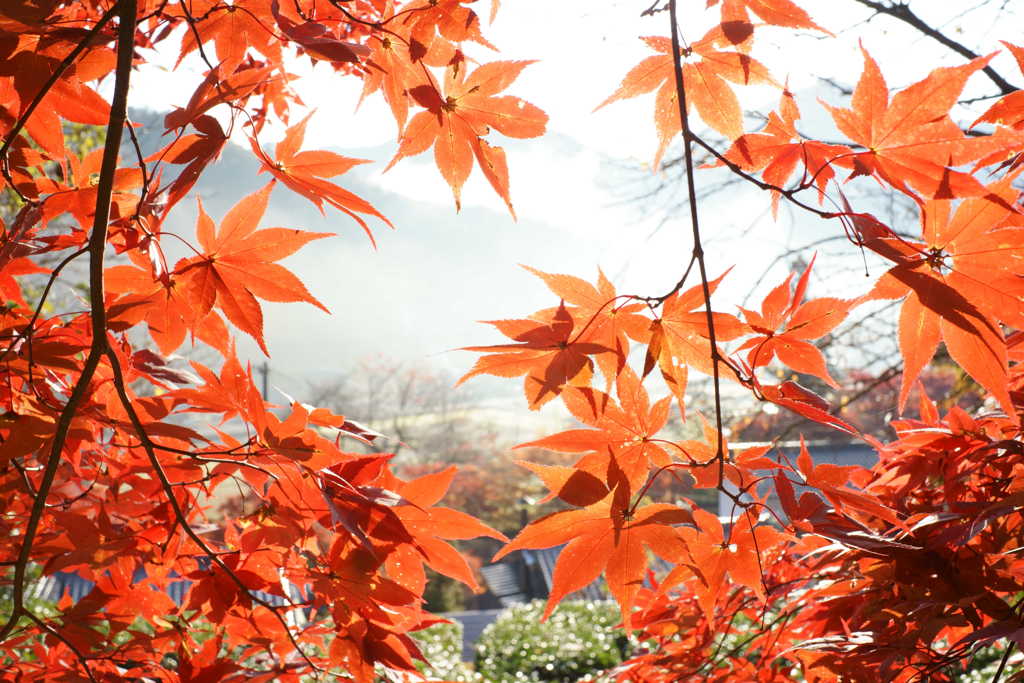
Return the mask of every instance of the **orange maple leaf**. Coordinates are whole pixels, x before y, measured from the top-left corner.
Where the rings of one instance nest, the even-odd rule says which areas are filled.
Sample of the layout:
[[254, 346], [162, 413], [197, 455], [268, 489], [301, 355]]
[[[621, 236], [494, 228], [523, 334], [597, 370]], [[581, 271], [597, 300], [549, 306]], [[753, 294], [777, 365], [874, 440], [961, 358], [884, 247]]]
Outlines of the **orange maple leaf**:
[[829, 374], [821, 351], [808, 341], [824, 336], [844, 320], [853, 302], [829, 297], [803, 301], [814, 260], [813, 258], [792, 290], [792, 273], [766, 296], [759, 312], [741, 309], [756, 335], [743, 343], [736, 351], [748, 350], [747, 361], [752, 369], [766, 365], [775, 357], [795, 371], [818, 376], [834, 387], [839, 386]]
[[936, 68], [924, 79], [900, 91], [890, 100], [885, 80], [875, 60], [863, 49], [865, 68], [853, 94], [850, 110], [826, 105], [841, 132], [851, 140], [865, 147], [866, 151], [839, 158], [834, 162], [853, 169], [851, 176], [872, 175], [916, 199], [915, 190], [930, 198], [945, 198], [977, 196], [985, 192], [985, 187], [972, 176], [953, 169], [986, 155], [995, 143], [987, 138], [967, 138], [949, 115], [968, 78], [987, 64], [991, 56], [975, 59], [961, 66]]
[[525, 374], [525, 392], [531, 409], [536, 409], [559, 394], [567, 384], [587, 386], [593, 374], [593, 363], [589, 355], [607, 352], [607, 348], [596, 344], [583, 342], [574, 337], [575, 322], [563, 303], [548, 322], [539, 322], [533, 319], [489, 321], [498, 330], [518, 343], [468, 347], [462, 350], [481, 351], [491, 354], [478, 359], [474, 367], [459, 380], [458, 385], [475, 375], [488, 374], [505, 377], [513, 377]]
[[403, 158], [422, 153], [433, 145], [436, 164], [451, 188], [459, 208], [461, 189], [471, 172], [474, 158], [487, 179], [515, 216], [509, 195], [508, 169], [503, 148], [492, 146], [482, 139], [492, 128], [509, 137], [530, 138], [544, 134], [548, 117], [542, 110], [520, 98], [496, 95], [514, 81], [530, 61], [500, 61], [483, 64], [467, 76], [461, 62], [447, 69], [443, 96], [433, 85], [421, 85], [410, 90], [414, 99], [426, 109], [413, 117], [403, 133], [400, 145], [388, 168]]
[[[721, 16], [723, 23], [738, 22], [749, 23], [748, 9], [759, 17], [767, 24], [799, 29], [813, 29], [832, 35], [830, 33], [813, 22], [807, 12], [789, 0], [722, 0]], [[708, 0], [707, 6], [711, 7], [718, 4], [719, 0]]]
[[[799, 165], [804, 169], [801, 185], [813, 183], [818, 187], [819, 202], [823, 202], [825, 186], [836, 175], [831, 165], [832, 160], [851, 151], [848, 147], [824, 143], [814, 140], [805, 140], [796, 129], [796, 122], [801, 116], [792, 94], [788, 90], [783, 93], [778, 112], [770, 113], [767, 123], [760, 132], [745, 134], [736, 139], [725, 155], [727, 159], [749, 172], [761, 171], [764, 181], [779, 188], [784, 187]], [[779, 193], [772, 191], [772, 214], [777, 214]]]
[[613, 490], [600, 501], [584, 508], [553, 513], [531, 523], [493, 558], [495, 562], [512, 551], [528, 548], [544, 548], [567, 544], [560, 552], [553, 571], [551, 592], [542, 618], [546, 619], [565, 596], [588, 585], [604, 572], [608, 586], [620, 605], [626, 628], [631, 628], [633, 605], [640, 590], [647, 565], [645, 546], [668, 561], [679, 562], [689, 557], [681, 536], [675, 525], [693, 524], [693, 515], [689, 510], [668, 504], [655, 504], [629, 510]]
[[497, 50], [481, 33], [479, 18], [475, 12], [464, 5], [476, 0], [419, 0], [404, 5], [398, 14], [402, 17], [397, 30], [408, 40], [409, 54], [413, 61], [422, 61], [432, 66], [444, 66], [450, 64], [456, 52], [458, 42], [472, 41], [492, 49]]
[[595, 429], [571, 429], [538, 440], [521, 444], [517, 447], [539, 447], [562, 452], [598, 452], [597, 458], [614, 461], [614, 466], [606, 471], [620, 472], [620, 476], [607, 475], [612, 486], [619, 486], [621, 493], [632, 494], [646, 481], [650, 466], [662, 467], [671, 463], [672, 459], [655, 437], [669, 420], [670, 396], [651, 404], [647, 392], [634, 370], [626, 366], [618, 376], [617, 387], [618, 403], [603, 392], [586, 387], [581, 388], [571, 387], [562, 392], [563, 401], [575, 418]]
[[964, 200], [951, 215], [951, 203], [942, 199], [925, 202], [922, 208], [922, 243], [911, 244], [917, 251], [905, 256], [879, 280], [869, 297], [887, 299], [906, 297], [901, 308], [899, 328], [899, 345], [905, 362], [898, 405], [902, 409], [914, 381], [935, 353], [939, 341], [943, 340], [949, 353], [963, 369], [993, 394], [1010, 415], [1014, 413], [1007, 389], [1007, 351], [1000, 321], [1018, 328], [1024, 326], [1024, 315], [1021, 311], [1024, 294], [1017, 275], [1024, 267], [1024, 217], [1010, 208], [1018, 195], [1008, 179], [986, 187], [988, 197]]
[[[1024, 90], [1017, 90], [999, 99], [971, 124], [972, 128], [978, 124], [984, 122], [1012, 127], [1019, 130], [1024, 129]], [[1024, 75], [1024, 48], [1006, 41], [1001, 41], [1015, 58], [1019, 69]]]
[[281, 43], [268, 27], [275, 23], [265, 3], [247, 2], [237, 2], [229, 5], [216, 0], [195, 0], [190, 5], [190, 13], [194, 16], [202, 16], [205, 20], [193, 23], [193, 29], [183, 33], [181, 47], [176, 66], [199, 45], [198, 36], [203, 44], [213, 40], [216, 55], [225, 69], [232, 71], [245, 57], [251, 47], [275, 62], [281, 61]]
[[[726, 81], [745, 85], [775, 82], [765, 66], [748, 55], [737, 51], [724, 51], [718, 48], [724, 43], [731, 44], [722, 27], [718, 26], [707, 33], [704, 37], [681, 50], [683, 78], [688, 109], [693, 106], [707, 125], [734, 140], [743, 133], [742, 111], [736, 96]], [[628, 73], [615, 93], [599, 105], [597, 109], [617, 100], [631, 98], [657, 90], [655, 113], [655, 120], [660, 141], [653, 165], [657, 168], [670, 141], [681, 132], [681, 122], [679, 118], [671, 40], [664, 37], [644, 37], [644, 42], [661, 54], [644, 59]]]
[[629, 351], [628, 336], [638, 341], [645, 341], [649, 336], [650, 319], [638, 312], [646, 307], [641, 303], [619, 302], [613, 285], [600, 270], [596, 286], [574, 276], [547, 273], [525, 266], [528, 271], [541, 278], [552, 292], [561, 298], [573, 317], [583, 327], [580, 340], [594, 343], [610, 349], [614, 353], [598, 354], [595, 359], [603, 374], [609, 387], [623, 368]]
[[183, 277], [188, 298], [197, 318], [203, 318], [216, 304], [231, 322], [255, 339], [265, 354], [262, 311], [256, 297], [277, 302], [305, 301], [327, 311], [325, 307], [308, 292], [300, 280], [285, 268], [273, 263], [291, 254], [310, 241], [326, 237], [332, 233], [315, 233], [283, 228], [269, 228], [257, 231], [256, 227], [265, 212], [272, 184], [243, 199], [226, 214], [218, 232], [212, 220], [205, 212], [200, 201], [196, 236], [204, 252], [178, 264], [174, 270]]
[[345, 157], [330, 151], [298, 151], [302, 144], [310, 114], [301, 121], [288, 129], [284, 137], [275, 149], [275, 160], [271, 160], [253, 137], [249, 140], [254, 152], [263, 164], [259, 172], [267, 171], [289, 188], [307, 198], [324, 213], [323, 204], [327, 203], [353, 218], [362, 228], [374, 245], [376, 244], [368, 225], [359, 214], [371, 215], [381, 220], [391, 227], [391, 223], [368, 202], [349, 191], [325, 179], [345, 173], [353, 167], [370, 160]]

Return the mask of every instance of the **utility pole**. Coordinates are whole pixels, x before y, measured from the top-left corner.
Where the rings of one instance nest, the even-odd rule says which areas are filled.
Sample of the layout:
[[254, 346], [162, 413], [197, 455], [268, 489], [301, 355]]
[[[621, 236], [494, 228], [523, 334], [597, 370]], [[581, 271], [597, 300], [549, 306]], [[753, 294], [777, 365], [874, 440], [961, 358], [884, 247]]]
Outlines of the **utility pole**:
[[258, 367], [258, 371], [262, 377], [262, 397], [265, 401], [268, 400], [269, 394], [269, 374], [270, 370], [268, 361], [264, 360]]

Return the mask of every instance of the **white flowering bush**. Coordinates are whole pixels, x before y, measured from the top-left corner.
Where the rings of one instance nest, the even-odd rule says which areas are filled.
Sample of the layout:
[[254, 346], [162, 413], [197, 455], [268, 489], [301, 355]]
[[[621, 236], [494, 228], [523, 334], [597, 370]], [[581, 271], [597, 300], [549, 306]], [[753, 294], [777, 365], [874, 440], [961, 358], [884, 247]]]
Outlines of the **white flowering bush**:
[[450, 623], [437, 624], [409, 635], [417, 642], [428, 664], [419, 663], [417, 667], [427, 680], [435, 680], [458, 681], [466, 683], [481, 680], [473, 674], [472, 668], [461, 661], [463, 629], [462, 624], [457, 621]]
[[484, 683], [484, 679], [474, 673], [471, 666], [461, 661], [463, 626], [457, 620], [450, 623], [441, 623], [410, 634], [419, 647], [427, 662], [416, 662], [419, 676], [411, 673], [389, 671], [378, 667], [376, 683], [420, 683], [424, 681], [457, 681], [461, 683]]
[[[988, 683], [994, 680], [1005, 652], [1005, 648], [999, 648], [992, 646], [988, 646], [977, 651], [972, 658], [968, 670], [963, 673], [956, 678], [958, 683]], [[1024, 654], [1018, 651], [1011, 653], [1001, 674], [1001, 680], [1019, 680], [1012, 678], [1013, 674], [1024, 677]]]
[[619, 665], [632, 649], [632, 645], [621, 630], [615, 627], [620, 621], [618, 609], [613, 602], [577, 601], [562, 602], [546, 623], [540, 620], [545, 605], [542, 600], [509, 608], [485, 629], [477, 645], [476, 671], [482, 680], [492, 683], [574, 682], [598, 679], [600, 672]]

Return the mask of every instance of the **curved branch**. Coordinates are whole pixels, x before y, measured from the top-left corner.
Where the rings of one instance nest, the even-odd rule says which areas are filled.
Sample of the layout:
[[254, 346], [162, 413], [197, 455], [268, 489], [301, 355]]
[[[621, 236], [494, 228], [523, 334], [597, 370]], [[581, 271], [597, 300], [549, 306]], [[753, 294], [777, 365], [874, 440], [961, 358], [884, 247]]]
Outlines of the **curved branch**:
[[[149, 436], [128, 394], [119, 360], [114, 350], [108, 347], [104, 350], [112, 371], [112, 382], [121, 404], [125, 410], [155, 473], [176, 520], [184, 532], [211, 561], [220, 568], [233, 583], [255, 603], [270, 611], [285, 631], [294, 649], [315, 672], [322, 671], [302, 649], [286, 619], [275, 606], [253, 592], [220, 557], [220, 553], [214, 552], [192, 527], [174, 492], [172, 483], [168, 478], [156, 454], [156, 448]], [[292, 608], [297, 606], [289, 602], [287, 607]]]
[[122, 133], [127, 116], [127, 101], [134, 48], [137, 0], [120, 0], [107, 14], [119, 16], [115, 83], [97, 191], [96, 208], [88, 248], [90, 256], [90, 306], [92, 339], [90, 349], [78, 379], [58, 419], [49, 456], [23, 536], [15, 568], [12, 609], [7, 621], [0, 630], [0, 642], [6, 639], [22, 616], [27, 614], [24, 603], [25, 576], [31, 550], [62, 456], [71, 423], [88, 390], [92, 378], [107, 347], [107, 324], [103, 288], [103, 266], [111, 199]]
[[[974, 59], [981, 56], [962, 44], [950, 38], [928, 24], [912, 11], [907, 4], [901, 3], [890, 5], [872, 0], [854, 0], [878, 13], [893, 17], [907, 24], [951, 50], [969, 59]], [[999, 89], [1004, 96], [1019, 89], [1008, 82], [991, 66], [986, 66], [982, 70]]]

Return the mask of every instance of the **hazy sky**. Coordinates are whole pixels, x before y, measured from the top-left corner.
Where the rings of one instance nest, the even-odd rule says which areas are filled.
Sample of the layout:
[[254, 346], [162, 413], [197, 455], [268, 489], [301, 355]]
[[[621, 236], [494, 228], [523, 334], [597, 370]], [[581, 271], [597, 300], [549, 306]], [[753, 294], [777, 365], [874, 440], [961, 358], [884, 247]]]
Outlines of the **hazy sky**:
[[[277, 381], [290, 391], [300, 391], [304, 381], [341, 371], [373, 350], [408, 360], [425, 360], [461, 372], [471, 364], [475, 355], [449, 351], [463, 345], [498, 342], [498, 338], [474, 320], [521, 316], [557, 303], [537, 279], [517, 267], [518, 263], [593, 279], [599, 265], [623, 289], [643, 294], [661, 293], [675, 281], [689, 258], [688, 224], [682, 216], [647, 215], [627, 199], [641, 190], [645, 176], [622, 167], [649, 162], [656, 146], [651, 95], [591, 111], [613, 91], [630, 67], [650, 53], [638, 36], [667, 34], [667, 12], [641, 19], [637, 15], [649, 2], [549, 2], [505, 0], [495, 24], [484, 32], [502, 51], [496, 56], [481, 48], [470, 53], [478, 59], [538, 59], [507, 92], [526, 98], [549, 112], [549, 135], [539, 140], [511, 141], [492, 136], [509, 151], [512, 197], [521, 220], [514, 222], [477, 170], [463, 191], [463, 210], [459, 215], [429, 152], [401, 162], [385, 175], [380, 172], [395, 150], [396, 126], [381, 98], [372, 96], [356, 111], [360, 81], [336, 78], [325, 65], [299, 68], [305, 76], [295, 86], [308, 105], [316, 109], [306, 148], [329, 148], [378, 161], [335, 180], [370, 199], [398, 227], [394, 233], [379, 225], [376, 252], [350, 219], [335, 212], [322, 219], [305, 200], [278, 187], [264, 224], [337, 232], [339, 237], [315, 243], [286, 262], [333, 313], [330, 318], [308, 305], [265, 305], [267, 337]], [[951, 56], [885, 18], [867, 26], [858, 23], [870, 14], [850, 0], [806, 3], [817, 22], [841, 35], [837, 41], [772, 29], [760, 34], [757, 56], [767, 62], [776, 77], [804, 94], [800, 106], [811, 109], [817, 94], [837, 104], [841, 97], [805, 72], [809, 63], [850, 84], [862, 70], [858, 39], [881, 60], [890, 88], [908, 84]], [[764, 195], [745, 189], [702, 205], [712, 275], [736, 265], [721, 293], [722, 300], [738, 302], [762, 268], [755, 261], [793, 242], [794, 234], [827, 234], [839, 227], [805, 218], [772, 223]], [[267, 179], [235, 149], [198, 189], [214, 217]], [[196, 82], [187, 59], [181, 75], [166, 71], [177, 55], [171, 55], [133, 80], [134, 101], [159, 110], [187, 100]], [[994, 46], [996, 38], [1011, 38], [1011, 23], [969, 17], [936, 19], [946, 30], [980, 32]], [[778, 100], [777, 90], [740, 89], [746, 106], [765, 110]], [[699, 39], [706, 27], [686, 16], [682, 29], [687, 40]], [[263, 360], [255, 346], [240, 339], [240, 349], [255, 362]], [[194, 219], [186, 215], [175, 223], [187, 234]], [[824, 120], [820, 116], [805, 122], [811, 128]], [[950, 3], [927, 3], [933, 12]], [[983, 78], [971, 82], [984, 92]], [[682, 4], [703, 7], [704, 0]], [[261, 137], [273, 141], [273, 129]]]

